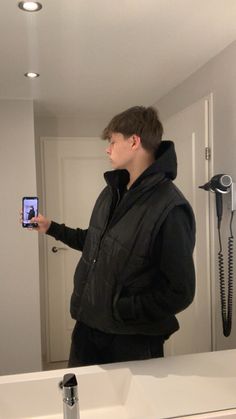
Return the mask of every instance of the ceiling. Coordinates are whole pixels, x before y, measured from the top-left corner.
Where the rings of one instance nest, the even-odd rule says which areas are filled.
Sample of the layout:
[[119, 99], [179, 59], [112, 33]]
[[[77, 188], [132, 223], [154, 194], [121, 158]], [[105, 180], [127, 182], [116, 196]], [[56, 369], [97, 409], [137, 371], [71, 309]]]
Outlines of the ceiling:
[[[36, 13], [24, 12], [17, 7], [17, 1], [9, 0], [1, 0], [0, 27], [0, 98], [33, 98], [38, 115], [59, 116], [113, 114], [133, 105], [151, 105], [180, 83], [236, 39], [236, 0], [42, 0], [43, 9]], [[40, 72], [40, 78], [32, 80], [23, 77], [26, 71]]]

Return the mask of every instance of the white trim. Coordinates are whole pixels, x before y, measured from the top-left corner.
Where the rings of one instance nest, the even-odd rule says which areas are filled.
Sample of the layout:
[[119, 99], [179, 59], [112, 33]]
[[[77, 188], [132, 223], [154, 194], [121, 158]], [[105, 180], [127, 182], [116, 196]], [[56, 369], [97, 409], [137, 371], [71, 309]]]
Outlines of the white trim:
[[[216, 349], [216, 316], [215, 310], [216, 292], [215, 269], [215, 209], [214, 198], [213, 194], [209, 194], [209, 257], [209, 272], [210, 276], [211, 298], [211, 330], [212, 350], [215, 351]], [[213, 176], [214, 170], [214, 133], [213, 128], [214, 124], [213, 117], [213, 93], [211, 93], [206, 97], [207, 103], [207, 114], [208, 128], [208, 132], [206, 132], [207, 143], [206, 146], [210, 148], [211, 152], [211, 156], [210, 160], [206, 161], [208, 177], [206, 180], [207, 181]]]
[[[49, 306], [48, 283], [48, 272], [47, 247], [46, 242], [47, 238], [45, 234], [43, 237], [43, 255], [41, 263], [43, 263], [43, 278], [39, 279], [43, 282], [44, 296], [43, 294], [44, 301], [45, 313], [45, 325], [44, 323], [45, 330], [46, 352], [46, 362], [49, 363], [50, 361], [50, 336], [49, 329], [50, 331], [49, 324]], [[45, 214], [46, 208], [46, 196], [45, 192], [46, 188], [45, 169], [44, 152], [45, 142], [48, 138], [40, 137], [40, 155], [41, 171], [42, 193], [42, 200], [41, 207], [43, 210], [43, 214]]]

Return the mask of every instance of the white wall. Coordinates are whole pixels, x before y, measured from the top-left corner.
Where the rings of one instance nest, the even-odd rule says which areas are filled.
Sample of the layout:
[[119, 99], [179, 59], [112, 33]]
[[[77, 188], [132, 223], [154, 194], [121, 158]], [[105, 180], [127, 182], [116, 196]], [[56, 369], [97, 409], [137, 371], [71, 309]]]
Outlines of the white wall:
[[21, 207], [21, 196], [36, 194], [36, 178], [33, 111], [33, 105], [31, 101], [23, 100], [0, 100], [0, 184], [1, 198], [0, 213], [1, 235], [0, 258], [0, 374], [6, 374], [36, 371], [41, 369], [40, 309], [39, 300], [39, 275], [38, 244], [37, 235], [24, 230], [19, 223], [19, 211]]
[[[159, 111], [161, 120], [164, 120], [213, 91], [213, 126], [214, 148], [213, 152], [214, 166], [214, 174], [219, 173], [225, 173], [230, 174], [236, 183], [236, 42], [234, 42], [216, 57], [215, 57], [204, 66], [155, 104]], [[225, 338], [222, 333], [221, 319], [220, 315], [219, 306], [218, 272], [217, 263], [216, 264], [216, 299], [213, 304], [215, 309], [214, 313], [216, 324], [216, 337], [215, 344], [217, 349], [236, 348], [236, 312], [235, 308], [236, 300], [236, 285], [234, 288], [234, 311], [232, 332], [230, 338]], [[226, 237], [230, 231], [226, 230], [224, 232], [225, 262], [225, 271], [227, 277], [227, 267], [226, 260], [227, 250]], [[215, 260], [217, 260], [218, 244], [217, 234], [216, 236], [215, 243]], [[233, 226], [236, 235], [236, 214]], [[236, 262], [234, 278], [236, 281]], [[229, 213], [226, 205], [225, 213]]]

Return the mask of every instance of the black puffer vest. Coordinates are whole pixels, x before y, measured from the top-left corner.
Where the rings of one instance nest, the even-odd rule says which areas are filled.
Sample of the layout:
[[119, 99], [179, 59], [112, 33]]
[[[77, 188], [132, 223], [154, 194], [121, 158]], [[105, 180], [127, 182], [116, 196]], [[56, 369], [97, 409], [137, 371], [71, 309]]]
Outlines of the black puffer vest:
[[[101, 193], [95, 205], [91, 218], [82, 255], [75, 272], [74, 281], [74, 289], [71, 300], [71, 314], [73, 318], [79, 320], [92, 327], [108, 333], [131, 334], [147, 334], [168, 335], [178, 329], [178, 322], [173, 314], [169, 314], [165, 318], [157, 319], [149, 313], [143, 319], [137, 314], [136, 318], [123, 320], [117, 308], [117, 303], [121, 295], [133, 296], [150, 291], [154, 282], [158, 280], [158, 268], [152, 256], [152, 248], [159, 230], [171, 209], [178, 205], [184, 205], [192, 218], [192, 212], [191, 207], [181, 193], [162, 169], [162, 158], [147, 170], [125, 195], [110, 217], [111, 211], [121, 178], [126, 175], [121, 171], [108, 172], [104, 175], [109, 185]], [[172, 145], [167, 146], [168, 153]]]

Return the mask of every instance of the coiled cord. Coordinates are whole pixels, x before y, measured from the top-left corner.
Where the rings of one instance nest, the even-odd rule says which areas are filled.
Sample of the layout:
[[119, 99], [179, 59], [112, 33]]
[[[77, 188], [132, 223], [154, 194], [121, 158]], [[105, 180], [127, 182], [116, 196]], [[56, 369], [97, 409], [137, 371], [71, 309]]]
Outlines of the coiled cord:
[[231, 214], [230, 225], [230, 235], [228, 239], [228, 286], [227, 301], [226, 305], [226, 290], [224, 270], [224, 262], [222, 250], [222, 246], [220, 228], [220, 223], [218, 226], [219, 243], [220, 247], [218, 254], [219, 274], [220, 288], [221, 310], [223, 329], [224, 336], [228, 337], [230, 335], [232, 326], [232, 318], [233, 296], [233, 243], [234, 239], [232, 229], [232, 223], [234, 214], [233, 210]]

